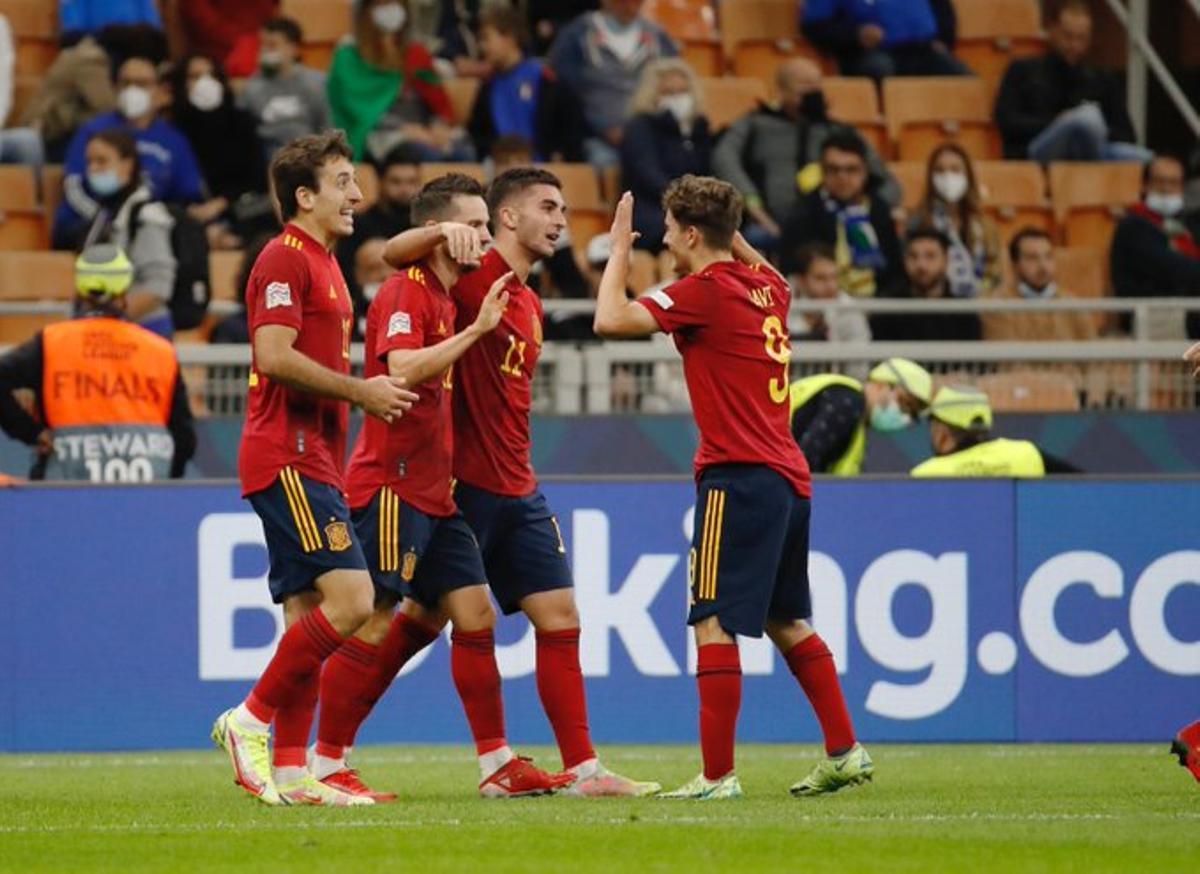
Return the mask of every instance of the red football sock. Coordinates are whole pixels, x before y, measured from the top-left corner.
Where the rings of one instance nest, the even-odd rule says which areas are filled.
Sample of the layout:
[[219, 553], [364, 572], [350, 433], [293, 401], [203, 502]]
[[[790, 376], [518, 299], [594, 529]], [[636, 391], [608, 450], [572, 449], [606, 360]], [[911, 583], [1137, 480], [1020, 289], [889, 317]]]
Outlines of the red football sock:
[[379, 647], [378, 658], [378, 674], [373, 698], [370, 703], [372, 707], [385, 691], [405, 664], [420, 651], [437, 639], [440, 630], [426, 625], [398, 611], [393, 619], [386, 637]]
[[272, 761], [275, 768], [288, 767], [305, 767], [307, 759], [307, 747], [318, 698], [320, 679], [315, 673], [308, 679], [301, 697], [277, 710], [274, 719], [275, 734]]
[[537, 632], [536, 678], [538, 691], [543, 707], [552, 726], [565, 768], [569, 768], [596, 757], [591, 743], [583, 679], [579, 658], [580, 629], [575, 628], [552, 632]]
[[797, 644], [785, 655], [790, 669], [799, 682], [817, 717], [822, 729], [827, 755], [843, 755], [855, 744], [855, 736], [850, 717], [837, 674], [832, 654], [823, 640], [815, 633]]
[[465, 711], [479, 756], [507, 746], [500, 674], [495, 658], [494, 631], [488, 629], [475, 632], [453, 631], [451, 641], [451, 669], [453, 680]]
[[286, 631], [271, 661], [245, 702], [246, 706], [254, 716], [264, 722], [272, 722], [278, 710], [288, 705], [306, 700], [304, 696], [311, 694], [308, 686], [317, 676], [323, 661], [342, 645], [342, 639], [319, 608], [309, 612]]
[[357, 730], [369, 713], [374, 702], [371, 696], [378, 672], [378, 657], [379, 647], [357, 638], [350, 638], [325, 662], [320, 679], [320, 697], [321, 705], [317, 739], [317, 753], [328, 758], [343, 758], [346, 748], [352, 746]]
[[700, 700], [700, 736], [705, 777], [710, 780], [717, 780], [733, 771], [736, 728], [742, 693], [742, 676], [738, 646], [734, 644], [706, 644], [698, 648], [697, 680]]

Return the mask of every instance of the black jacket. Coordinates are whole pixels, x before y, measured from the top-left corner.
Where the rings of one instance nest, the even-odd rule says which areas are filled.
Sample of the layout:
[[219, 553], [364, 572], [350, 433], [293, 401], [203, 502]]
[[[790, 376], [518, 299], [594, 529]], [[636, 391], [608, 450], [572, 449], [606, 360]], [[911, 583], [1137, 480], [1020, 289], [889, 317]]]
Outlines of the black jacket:
[[641, 248], [657, 251], [662, 248], [662, 238], [665, 231], [661, 197], [671, 181], [686, 174], [710, 175], [713, 142], [707, 118], [696, 117], [690, 136], [685, 136], [674, 116], [666, 111], [635, 115], [626, 125], [620, 151], [623, 185], [634, 194], [633, 228], [642, 235], [637, 244]]
[[[781, 246], [782, 269], [786, 273], [795, 272], [797, 251], [807, 242], [820, 242], [837, 245], [837, 217], [826, 209], [819, 189], [798, 199], [782, 229]], [[876, 274], [876, 296], [888, 296], [888, 290], [899, 286], [904, 280], [902, 252], [890, 206], [876, 195], [870, 194], [870, 222], [876, 233], [885, 264]]]
[[1026, 159], [1029, 143], [1052, 123], [1059, 114], [1084, 102], [1094, 102], [1099, 105], [1109, 129], [1109, 140], [1116, 142], [1134, 142], [1136, 138], [1125, 104], [1123, 89], [1114, 73], [1085, 63], [1071, 68], [1057, 53], [1051, 52], [1041, 57], [1014, 61], [1005, 72], [996, 100], [995, 119], [1003, 138], [1005, 158]]
[[1143, 297], [1200, 296], [1200, 260], [1189, 257], [1173, 248], [1166, 233], [1148, 219], [1132, 212], [1126, 214], [1117, 225], [1110, 252], [1113, 286], [1117, 297]]

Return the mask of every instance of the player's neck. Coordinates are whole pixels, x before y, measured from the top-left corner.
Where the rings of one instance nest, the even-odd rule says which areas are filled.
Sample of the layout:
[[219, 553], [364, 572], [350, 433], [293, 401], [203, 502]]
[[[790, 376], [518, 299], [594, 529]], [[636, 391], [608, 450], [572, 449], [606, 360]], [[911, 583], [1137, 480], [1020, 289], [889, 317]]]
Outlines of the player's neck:
[[538, 259], [521, 246], [515, 237], [504, 236], [496, 238], [493, 244], [508, 266], [522, 283], [526, 282], [534, 264]]
[[443, 247], [438, 247], [425, 261], [438, 279], [444, 289], [449, 289], [457, 282], [461, 275], [461, 268], [448, 254]]
[[692, 254], [692, 274], [701, 272], [713, 264], [723, 262], [734, 261], [732, 252], [728, 250], [718, 250], [703, 248], [699, 248]]
[[337, 240], [337, 236], [322, 228], [309, 216], [303, 213], [299, 213], [290, 220], [290, 224], [297, 227], [328, 251], [332, 250]]

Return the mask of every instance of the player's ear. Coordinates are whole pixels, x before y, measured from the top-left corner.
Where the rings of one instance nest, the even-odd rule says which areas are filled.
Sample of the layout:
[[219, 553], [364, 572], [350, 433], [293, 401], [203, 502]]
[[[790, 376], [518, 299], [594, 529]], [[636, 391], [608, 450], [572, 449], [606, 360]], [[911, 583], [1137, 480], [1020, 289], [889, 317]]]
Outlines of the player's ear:
[[296, 188], [295, 195], [297, 204], [303, 210], [308, 211], [313, 208], [315, 201], [315, 192], [306, 186], [300, 186]]
[[515, 230], [517, 226], [517, 220], [516, 211], [509, 207], [502, 207], [499, 211], [499, 224], [510, 230]]

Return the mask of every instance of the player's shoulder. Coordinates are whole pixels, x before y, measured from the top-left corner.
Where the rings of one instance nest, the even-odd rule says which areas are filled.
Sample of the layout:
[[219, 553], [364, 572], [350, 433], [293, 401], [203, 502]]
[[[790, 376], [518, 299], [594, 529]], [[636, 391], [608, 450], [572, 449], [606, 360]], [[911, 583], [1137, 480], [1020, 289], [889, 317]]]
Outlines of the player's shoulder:
[[254, 270], [265, 267], [294, 265], [298, 268], [306, 267], [307, 257], [304, 251], [304, 243], [298, 238], [288, 233], [284, 232], [268, 241], [259, 254], [255, 262]]

